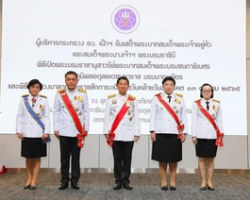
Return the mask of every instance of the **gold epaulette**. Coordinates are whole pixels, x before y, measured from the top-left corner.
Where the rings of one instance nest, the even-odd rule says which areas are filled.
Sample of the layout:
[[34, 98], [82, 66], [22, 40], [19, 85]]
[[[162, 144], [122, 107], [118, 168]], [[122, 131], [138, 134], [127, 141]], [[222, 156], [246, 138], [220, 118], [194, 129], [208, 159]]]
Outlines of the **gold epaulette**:
[[38, 95], [43, 98], [47, 98], [47, 96], [43, 95]]
[[135, 97], [134, 96], [129, 94], [129, 97], [133, 99], [134, 100], [137, 98]]
[[175, 93], [176, 96], [183, 97], [183, 95], [178, 93]]
[[108, 95], [108, 99], [112, 98], [116, 96], [116, 94], [110, 94], [112, 95]]
[[220, 101], [218, 100], [214, 99], [212, 100], [218, 103], [220, 103]]
[[78, 88], [78, 91], [84, 93], [88, 92], [85, 90], [87, 89], [80, 88]]
[[65, 91], [65, 89], [63, 88], [61, 88], [57, 90], [58, 92]]
[[195, 100], [195, 102], [197, 102], [201, 100], [202, 99], [199, 99]]
[[28, 96], [30, 94], [25, 94], [23, 95], [21, 96], [23, 97]]

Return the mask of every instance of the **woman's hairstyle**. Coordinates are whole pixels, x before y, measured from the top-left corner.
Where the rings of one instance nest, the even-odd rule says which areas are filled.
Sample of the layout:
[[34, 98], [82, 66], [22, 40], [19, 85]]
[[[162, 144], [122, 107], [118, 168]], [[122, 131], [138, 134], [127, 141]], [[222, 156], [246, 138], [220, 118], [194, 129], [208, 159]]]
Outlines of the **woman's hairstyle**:
[[39, 84], [40, 88], [40, 92], [43, 88], [43, 86], [41, 82], [37, 79], [33, 79], [30, 81], [29, 82], [27, 86], [28, 89], [30, 89], [30, 87], [35, 85], [38, 84]]
[[212, 93], [210, 98], [213, 98], [214, 94], [214, 90], [212, 86], [210, 84], [206, 83], [202, 85], [200, 89], [200, 97], [203, 98], [202, 91], [204, 87], [205, 86], [209, 86], [211, 89]]

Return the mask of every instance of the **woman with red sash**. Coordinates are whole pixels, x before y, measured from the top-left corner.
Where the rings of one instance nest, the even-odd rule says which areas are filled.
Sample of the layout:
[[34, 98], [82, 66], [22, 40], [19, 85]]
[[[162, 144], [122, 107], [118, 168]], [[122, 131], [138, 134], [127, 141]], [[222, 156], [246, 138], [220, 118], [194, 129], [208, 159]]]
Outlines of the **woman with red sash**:
[[150, 126], [151, 140], [153, 141], [152, 156], [152, 160], [155, 160], [159, 162], [159, 167], [161, 179], [161, 190], [168, 190], [167, 175], [167, 168], [169, 165], [170, 173], [170, 190], [176, 190], [176, 180], [177, 162], [182, 161], [182, 143], [185, 141], [188, 130], [187, 123], [187, 117], [185, 103], [182, 95], [173, 92], [175, 87], [176, 82], [174, 78], [168, 76], [162, 80], [163, 92], [155, 95], [152, 101], [150, 117]]
[[[222, 114], [220, 102], [217, 100], [213, 99], [214, 94], [213, 88], [210, 84], [204, 83], [200, 90], [200, 95], [201, 99], [195, 101], [193, 105], [192, 116], [192, 140], [195, 145], [196, 153], [197, 158], [198, 156], [199, 163], [199, 167], [201, 178], [201, 185], [200, 189], [203, 190], [209, 189], [207, 190], [213, 191], [214, 189], [212, 179], [214, 168], [214, 159], [216, 156], [217, 150], [217, 146], [223, 146], [223, 137]], [[207, 177], [205, 176], [207, 172]]]
[[26, 166], [27, 180], [24, 189], [36, 190], [37, 186], [37, 181], [41, 163], [41, 157], [47, 157], [46, 140], [48, 139], [50, 130], [50, 110], [48, 101], [46, 96], [40, 95], [39, 94], [43, 87], [39, 80], [33, 79], [28, 83], [27, 87], [30, 93], [22, 96], [20, 102], [16, 119], [16, 132], [18, 137], [22, 140], [21, 149], [21, 156], [26, 158]]

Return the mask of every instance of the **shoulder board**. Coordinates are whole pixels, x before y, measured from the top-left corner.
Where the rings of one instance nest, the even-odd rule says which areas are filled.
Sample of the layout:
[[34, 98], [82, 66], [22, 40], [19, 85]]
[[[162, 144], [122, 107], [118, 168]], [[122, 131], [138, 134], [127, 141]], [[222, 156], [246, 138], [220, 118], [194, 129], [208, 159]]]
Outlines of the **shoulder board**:
[[66, 89], [60, 88], [62, 89], [58, 89], [58, 92], [64, 91]]
[[84, 93], [88, 92], [86, 90], [82, 88], [78, 88], [78, 91]]
[[162, 93], [158, 93], [156, 94], [154, 95], [156, 96], [160, 94]]
[[183, 97], [183, 95], [178, 93], [175, 93], [176, 96]]
[[212, 100], [218, 103], [220, 103], [220, 101], [218, 100], [214, 99]]
[[116, 96], [116, 94], [112, 94], [107, 96], [109, 97], [107, 98], [112, 98]]
[[198, 99], [194, 102], [197, 102], [201, 100], [202, 99]]
[[135, 97], [134, 96], [129, 94], [129, 97], [133, 99], [134, 100], [137, 98]]
[[28, 94], [24, 94], [24, 95], [21, 96], [23, 97], [28, 96]]
[[47, 98], [47, 96], [43, 95], [38, 95], [43, 98]]

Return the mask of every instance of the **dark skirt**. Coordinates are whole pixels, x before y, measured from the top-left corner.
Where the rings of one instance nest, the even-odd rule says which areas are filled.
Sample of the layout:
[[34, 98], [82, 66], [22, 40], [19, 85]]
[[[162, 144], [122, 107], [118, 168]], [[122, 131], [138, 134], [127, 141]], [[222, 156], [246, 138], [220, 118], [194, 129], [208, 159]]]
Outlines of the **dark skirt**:
[[216, 157], [217, 149], [217, 147], [215, 143], [216, 143], [216, 139], [197, 139], [196, 151], [196, 155], [197, 157], [212, 158]]
[[21, 156], [27, 158], [33, 158], [46, 157], [47, 155], [47, 148], [46, 143], [43, 142], [41, 138], [25, 138], [22, 140], [21, 151]]
[[152, 155], [152, 160], [158, 161], [161, 162], [177, 162], [182, 160], [182, 144], [180, 139], [178, 139], [178, 135], [176, 134], [156, 134], [156, 142], [153, 142]]

